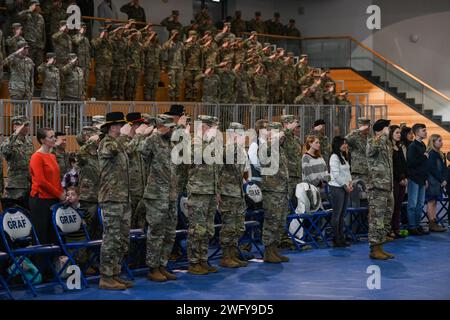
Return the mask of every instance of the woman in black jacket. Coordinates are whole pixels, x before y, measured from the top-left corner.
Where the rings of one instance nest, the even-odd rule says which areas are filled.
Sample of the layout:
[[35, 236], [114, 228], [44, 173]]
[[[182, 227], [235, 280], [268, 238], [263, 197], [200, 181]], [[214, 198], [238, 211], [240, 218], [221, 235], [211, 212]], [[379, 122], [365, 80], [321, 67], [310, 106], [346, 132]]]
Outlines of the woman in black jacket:
[[400, 238], [404, 237], [400, 235], [400, 223], [401, 209], [402, 203], [404, 199], [406, 189], [407, 181], [407, 167], [406, 158], [404, 152], [404, 147], [401, 141], [401, 131], [400, 127], [396, 125], [392, 125], [390, 128], [390, 139], [392, 143], [393, 147], [393, 164], [394, 198], [394, 209], [392, 218], [391, 223], [391, 232], [389, 236], [393, 238]]

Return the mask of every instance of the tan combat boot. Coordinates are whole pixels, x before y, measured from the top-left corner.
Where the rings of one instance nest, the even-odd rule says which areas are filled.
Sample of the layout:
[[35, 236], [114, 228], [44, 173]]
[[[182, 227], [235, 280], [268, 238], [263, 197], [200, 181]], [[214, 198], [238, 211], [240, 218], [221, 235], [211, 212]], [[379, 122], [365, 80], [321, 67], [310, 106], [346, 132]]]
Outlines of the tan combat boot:
[[436, 223], [436, 220], [431, 220], [429, 223], [429, 231], [432, 232], [444, 232], [448, 229]]
[[239, 253], [236, 247], [231, 247], [230, 250], [231, 255], [232, 259], [238, 263], [239, 265], [239, 267], [246, 267], [248, 266], [248, 262], [243, 260], [240, 260], [239, 255]]
[[174, 274], [170, 273], [165, 267], [161, 266], [160, 265], [159, 271], [160, 269], [161, 274], [165, 276], [167, 279], [168, 280], [176, 280], [177, 278]]
[[381, 250], [381, 245], [374, 245], [369, 249], [371, 249], [369, 257], [372, 259], [383, 260], [387, 260], [388, 258]]
[[113, 279], [122, 284], [126, 286], [126, 288], [132, 288], [134, 285], [135, 284], [131, 281], [123, 279], [118, 276], [114, 276]]
[[102, 276], [100, 279], [99, 285], [99, 289], [108, 290], [126, 290], [126, 286], [125, 285], [118, 282], [112, 277], [108, 277]]
[[150, 268], [150, 271], [147, 276], [147, 279], [153, 281], [159, 282], [163, 282], [167, 281], [167, 278], [160, 272], [159, 268]]
[[265, 248], [264, 257], [264, 262], [273, 263], [281, 263], [281, 259], [276, 255], [276, 250], [275, 246], [271, 245]]
[[190, 264], [188, 270], [189, 273], [197, 275], [204, 275], [208, 274], [208, 270], [203, 268], [200, 264]]
[[287, 256], [283, 256], [280, 252], [278, 248], [274, 248], [276, 249], [274, 251], [276, 255], [281, 261], [282, 262], [289, 262], [289, 258]]
[[239, 266], [239, 264], [234, 260], [233, 260], [231, 255], [230, 248], [228, 247], [224, 247], [223, 250], [223, 254], [222, 258], [220, 262], [220, 266], [228, 268], [238, 268]]
[[201, 267], [206, 270], [207, 270], [208, 273], [216, 273], [218, 272], [218, 268], [214, 266], [210, 265], [205, 261], [204, 261], [200, 263]]
[[389, 258], [387, 259], [391, 259], [395, 258], [395, 255], [387, 252], [385, 251], [384, 250], [382, 246], [383, 245], [380, 245], [380, 249], [383, 254]]

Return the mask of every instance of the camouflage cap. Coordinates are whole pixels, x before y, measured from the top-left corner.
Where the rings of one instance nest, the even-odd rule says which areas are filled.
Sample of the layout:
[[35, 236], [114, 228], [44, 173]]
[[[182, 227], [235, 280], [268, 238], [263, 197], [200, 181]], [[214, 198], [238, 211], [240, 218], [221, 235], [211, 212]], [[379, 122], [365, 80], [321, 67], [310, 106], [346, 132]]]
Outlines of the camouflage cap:
[[301, 54], [300, 57], [300, 59], [307, 58], [308, 58], [308, 54]]
[[253, 35], [257, 35], [257, 31], [251, 31], [251, 33], [249, 34]]
[[40, 2], [37, 0], [31, 0], [30, 3], [30, 5], [35, 4], [40, 6]]
[[294, 57], [294, 53], [292, 51], [288, 51], [290, 52], [287, 52], [287, 56], [290, 57]]
[[333, 86], [334, 84], [334, 82], [330, 81], [325, 82], [325, 85], [328, 86]]
[[359, 126], [360, 125], [371, 125], [371, 120], [367, 118], [358, 118], [357, 122]]
[[158, 114], [155, 119], [156, 125], [159, 125], [169, 127], [175, 127], [176, 125], [172, 116], [165, 114]]
[[224, 26], [231, 26], [231, 23], [229, 22], [224, 22]]
[[172, 15], [177, 16], [179, 16], [179, 10], [172, 10]]
[[190, 30], [188, 33], [189, 36], [196, 36], [197, 34], [198, 33], [194, 30]]
[[106, 122], [106, 119], [104, 115], [94, 115], [92, 118], [92, 123], [95, 124], [93, 123], [98, 123], [102, 124]]
[[85, 22], [81, 22], [80, 24], [80, 28], [85, 27], [87, 27], [87, 24]]
[[99, 128], [92, 126], [84, 126], [81, 131], [81, 132], [82, 135], [86, 135], [91, 136], [96, 134], [100, 134], [101, 132]]
[[338, 94], [340, 95], [344, 95], [349, 93], [349, 90], [343, 89], [345, 90], [343, 90]]
[[147, 113], [143, 113], [141, 114], [142, 118], [144, 118], [147, 124], [151, 126], [151, 125], [155, 125], [156, 123], [156, 117], [151, 115]]
[[217, 117], [206, 115], [199, 115], [197, 119], [197, 120], [202, 122], [210, 126], [216, 125], [218, 121]]
[[73, 53], [69, 53], [68, 57], [70, 60], [74, 60], [72, 59], [78, 58], [77, 54]]
[[18, 50], [19, 49], [24, 48], [24, 47], [29, 48], [28, 42], [26, 41], [19, 41], [17, 45]]
[[268, 129], [276, 129], [281, 130], [283, 127], [281, 123], [279, 122], [270, 122], [268, 125]]
[[60, 20], [59, 23], [60, 28], [61, 27], [67, 25], [67, 21], [65, 20]]
[[54, 52], [47, 52], [46, 55], [47, 60], [48, 59], [53, 58], [57, 57], [56, 56]]
[[13, 23], [12, 26], [12, 28], [21, 28], [22, 27], [21, 23]]
[[237, 130], [238, 129], [245, 129], [245, 126], [243, 124], [236, 122], [231, 122], [229, 125], [229, 129]]
[[14, 125], [19, 125], [28, 124], [30, 123], [29, 119], [26, 116], [22, 115], [18, 115], [20, 116], [16, 116], [12, 117], [11, 122]]
[[292, 123], [298, 120], [296, 118], [294, 115], [282, 115], [280, 119], [282, 123]]

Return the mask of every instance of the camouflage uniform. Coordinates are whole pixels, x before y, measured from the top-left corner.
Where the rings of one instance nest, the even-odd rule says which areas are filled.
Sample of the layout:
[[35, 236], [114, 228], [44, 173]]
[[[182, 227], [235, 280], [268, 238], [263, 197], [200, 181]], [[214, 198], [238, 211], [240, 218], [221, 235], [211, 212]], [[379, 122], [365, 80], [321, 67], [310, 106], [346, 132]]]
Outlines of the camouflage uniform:
[[380, 138], [373, 137], [368, 140], [366, 151], [367, 163], [370, 169], [368, 172], [369, 183], [368, 187], [369, 191], [369, 231], [368, 236], [370, 246], [380, 245], [385, 241], [385, 237], [390, 231], [390, 224], [392, 217], [394, 204], [393, 191], [393, 177], [392, 148], [389, 144], [389, 138], [383, 134]]
[[[196, 80], [197, 76], [201, 74], [202, 60], [202, 52], [201, 47], [197, 40], [185, 44], [185, 60], [186, 62], [184, 75], [185, 87], [185, 101], [197, 101], [198, 97], [199, 88], [199, 84]], [[189, 32], [189, 35], [197, 35], [190, 32]]]
[[145, 100], [152, 101], [156, 101], [156, 95], [160, 77], [160, 73], [162, 62], [162, 53], [161, 46], [156, 42], [151, 42], [144, 45], [143, 49], [144, 59], [144, 94]]
[[[97, 153], [98, 145], [97, 147], [97, 142], [90, 140], [83, 144], [76, 156], [77, 164], [77, 170], [79, 179], [80, 201], [80, 208], [90, 215], [92, 218], [88, 226], [89, 233], [92, 239], [101, 239], [102, 232], [99, 224], [97, 211], [98, 201], [98, 194], [100, 179], [100, 174], [99, 161]], [[86, 127], [93, 134], [99, 134], [95, 127]], [[87, 130], [84, 127], [82, 133]]]
[[[264, 158], [266, 156], [272, 157], [272, 161], [278, 161], [279, 167], [276, 173], [271, 172], [270, 174], [263, 171], [261, 173], [262, 176], [261, 189], [264, 201], [263, 200], [264, 213], [263, 242], [266, 247], [273, 246], [278, 247], [283, 233], [285, 232], [286, 220], [289, 210], [288, 206], [289, 196], [291, 194], [289, 182], [288, 162], [284, 148], [280, 146], [278, 156], [278, 160], [273, 151], [270, 142], [264, 141], [260, 146]], [[275, 128], [281, 130], [281, 123], [271, 123], [268, 128]], [[271, 164], [263, 164], [268, 161], [261, 160], [261, 168], [267, 167]]]
[[[46, 26], [47, 34], [51, 40], [52, 35], [53, 35], [59, 31], [60, 23], [61, 20], [65, 20], [67, 18], [67, 14], [65, 9], [52, 6], [50, 10], [48, 10], [47, 14], [43, 13], [44, 18], [46, 22]], [[62, 64], [65, 61], [61, 61]]]
[[[285, 140], [282, 146], [285, 152], [287, 160], [289, 175], [289, 183], [291, 191], [295, 194], [296, 184], [301, 183], [302, 175], [302, 146], [301, 142], [299, 138], [295, 136], [293, 130], [289, 129], [285, 129]], [[295, 117], [291, 115], [282, 116], [282, 121], [289, 122], [289, 123], [295, 121]], [[293, 197], [292, 193], [290, 196]]]
[[111, 277], [120, 275], [121, 271], [121, 261], [128, 251], [131, 213], [129, 185], [129, 167], [128, 156], [122, 143], [118, 140], [107, 134], [100, 143], [98, 150], [100, 173], [100, 177], [98, 199], [103, 212], [103, 222], [104, 228], [100, 259], [100, 272], [102, 276]]
[[273, 60], [269, 60], [267, 64], [267, 73], [269, 81], [269, 103], [279, 103], [281, 100], [281, 77], [282, 63], [277, 57]]
[[269, 82], [268, 77], [266, 74], [254, 74], [253, 78], [251, 79], [252, 89], [251, 102], [257, 104], [266, 104], [267, 102], [267, 95], [269, 86]]
[[235, 102], [237, 103], [241, 103], [245, 104], [250, 103], [250, 80], [247, 72], [241, 69], [242, 70], [236, 71], [238, 72], [234, 71], [236, 88], [235, 90], [236, 96]]
[[73, 52], [72, 51], [72, 41], [71, 36], [67, 33], [63, 31], [59, 31], [52, 35], [52, 38], [54, 51], [56, 55], [56, 62], [58, 66], [62, 66], [67, 62], [69, 53]]
[[248, 22], [248, 30], [251, 31], [257, 31], [255, 32], [260, 33], [264, 34], [267, 33], [267, 28], [265, 22], [261, 20], [260, 20], [253, 19]]
[[312, 69], [309, 65], [305, 65], [299, 62], [295, 67], [296, 71], [296, 78], [297, 84], [299, 87], [303, 85], [305, 85], [309, 86], [313, 84], [314, 80], [313, 76], [309, 75], [308, 75]]
[[168, 65], [169, 87], [169, 97], [171, 101], [178, 101], [180, 96], [180, 88], [183, 77], [183, 71], [185, 63], [184, 47], [183, 42], [170, 40], [163, 44], [162, 50], [168, 51]]
[[[9, 137], [5, 138], [0, 146], [1, 153], [7, 164], [7, 178], [5, 182], [5, 188], [3, 197], [13, 199], [25, 201], [28, 197], [31, 185], [30, 180], [29, 162], [34, 150], [34, 149], [31, 137], [27, 136], [17, 135], [16, 133], [12, 133]], [[24, 123], [25, 121], [24, 117], [13, 117], [13, 123], [20, 125]], [[24, 203], [25, 207], [28, 207], [28, 203]]]
[[[146, 264], [151, 268], [166, 267], [175, 240], [175, 236], [177, 220], [177, 199], [178, 195], [177, 184], [178, 184], [177, 167], [171, 160], [171, 152], [173, 144], [170, 140], [170, 135], [164, 136], [156, 132], [139, 144], [139, 149], [146, 163], [149, 163], [147, 183], [144, 191], [143, 200], [146, 210], [146, 220], [148, 224], [147, 235], [147, 245]], [[173, 120], [169, 117], [162, 118], [162, 121], [174, 125]]]
[[213, 68], [217, 65], [219, 56], [219, 52], [217, 44], [213, 41], [211, 41], [211, 43], [207, 46], [202, 46], [203, 63], [203, 67], [204, 69], [209, 68]]
[[3, 36], [3, 33], [0, 29], [0, 84], [3, 78], [3, 60], [6, 56], [5, 55], [5, 44]]
[[6, 46], [8, 50], [6, 51], [10, 54], [14, 53], [18, 48], [18, 44], [22, 42], [25, 42], [25, 39], [21, 36], [11, 36], [6, 39]]
[[199, 81], [202, 81], [203, 86], [201, 87], [203, 88], [202, 95], [202, 102], [206, 103], [215, 104], [219, 102], [220, 84], [220, 79], [218, 75], [214, 73], [212, 74], [207, 75], [205, 74], [201, 74], [198, 78]]
[[77, 55], [79, 63], [79, 67], [83, 70], [83, 74], [85, 83], [85, 92], [87, 92], [90, 73], [91, 57], [91, 46], [89, 41], [87, 37], [81, 34], [77, 34], [72, 37], [73, 50]]
[[112, 51], [113, 67], [111, 73], [111, 94], [113, 100], [125, 100], [125, 87], [127, 72], [127, 57], [125, 53], [127, 49], [127, 44], [126, 40], [121, 36], [117, 35], [112, 38], [111, 42], [113, 50]]
[[284, 62], [282, 67], [281, 76], [282, 99], [284, 104], [293, 104], [296, 96], [296, 91], [297, 86], [295, 80], [295, 68], [292, 62]]
[[[63, 78], [65, 91], [64, 101], [80, 101], [84, 99], [85, 95], [84, 78], [82, 69], [75, 64], [78, 62], [70, 62], [62, 67], [61, 71], [65, 78]], [[69, 124], [72, 129], [72, 133], [75, 133], [79, 131], [79, 125], [80, 104], [72, 104], [67, 102], [63, 102], [61, 108], [61, 113], [66, 115]], [[74, 54], [70, 54], [69, 57], [71, 60], [77, 56]]]
[[[31, 100], [33, 95], [34, 85], [34, 63], [29, 57], [25, 57], [20, 54], [13, 53], [7, 57], [4, 61], [4, 66], [9, 66], [10, 70], [10, 76], [8, 84], [10, 99], [15, 100]], [[14, 115], [20, 114], [23, 115], [25, 114], [25, 107], [22, 105], [14, 104]]]
[[113, 62], [112, 56], [112, 52], [113, 48], [110, 40], [105, 38], [97, 38], [92, 40], [91, 43], [94, 50], [95, 68], [95, 72], [96, 84], [94, 92], [94, 96], [98, 99], [106, 99], [109, 92], [111, 73]]
[[53, 101], [53, 103], [47, 103], [43, 102], [42, 104], [44, 108], [44, 120], [47, 127], [54, 128], [54, 116], [56, 109], [56, 101], [61, 100], [60, 91], [61, 80], [60, 77], [60, 71], [55, 64], [48, 65], [45, 61], [39, 66], [37, 70], [43, 80], [41, 91], [41, 100], [48, 101]]
[[[167, 17], [161, 21], [161, 25], [164, 26], [165, 26], [169, 33], [173, 30], [177, 30], [180, 32], [182, 31], [183, 27], [181, 23], [177, 21], [170, 20], [171, 18], [171, 16]], [[178, 15], [178, 11], [176, 11], [175, 14]]]
[[221, 103], [235, 103], [235, 87], [236, 79], [233, 71], [228, 69], [223, 69], [219, 71], [220, 84], [219, 99], [220, 104]]
[[28, 9], [19, 13], [19, 17], [23, 20], [23, 32], [25, 40], [27, 41], [30, 47], [29, 51], [29, 55], [32, 61], [38, 66], [43, 62], [43, 54], [46, 43], [45, 23], [44, 19], [41, 14], [36, 12], [32, 12]]
[[358, 179], [362, 180], [365, 186], [369, 185], [368, 184], [368, 166], [367, 161], [366, 150], [368, 135], [363, 135], [360, 130], [356, 129], [348, 134], [345, 138], [349, 146], [349, 150], [351, 155], [351, 174], [354, 181]]
[[242, 20], [240, 16], [239, 17], [235, 17], [231, 22], [231, 32], [237, 35], [237, 36], [241, 36], [246, 30], [246, 21]]
[[131, 43], [128, 43], [127, 50], [127, 57], [128, 55], [127, 64], [127, 79], [125, 89], [125, 99], [131, 101], [135, 99], [136, 90], [137, 88], [137, 84], [142, 67], [142, 63], [141, 46], [140, 42], [136, 39], [135, 41], [131, 40]]
[[[189, 262], [191, 265], [207, 263], [208, 257], [208, 250], [209, 240], [214, 236], [214, 221], [216, 210], [216, 195], [218, 192], [217, 183], [218, 185], [218, 174], [220, 169], [219, 165], [215, 164], [210, 165], [204, 163], [200, 164], [192, 164], [189, 168], [189, 179], [186, 187], [188, 194], [189, 225], [188, 234], [188, 241], [187, 245]], [[203, 151], [207, 145], [212, 145], [200, 140], [200, 147]], [[193, 151], [195, 148], [195, 141], [193, 145]]]

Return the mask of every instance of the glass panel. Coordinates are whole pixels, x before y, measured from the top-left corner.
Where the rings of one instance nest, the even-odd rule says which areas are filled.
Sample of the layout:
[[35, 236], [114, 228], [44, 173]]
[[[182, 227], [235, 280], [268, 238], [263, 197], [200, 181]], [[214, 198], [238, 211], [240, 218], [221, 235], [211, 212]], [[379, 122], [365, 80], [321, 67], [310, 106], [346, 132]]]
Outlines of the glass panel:
[[426, 110], [433, 110], [433, 115], [442, 115], [442, 121], [446, 122], [450, 122], [450, 102], [445, 99], [426, 87], [424, 87], [423, 103]]

